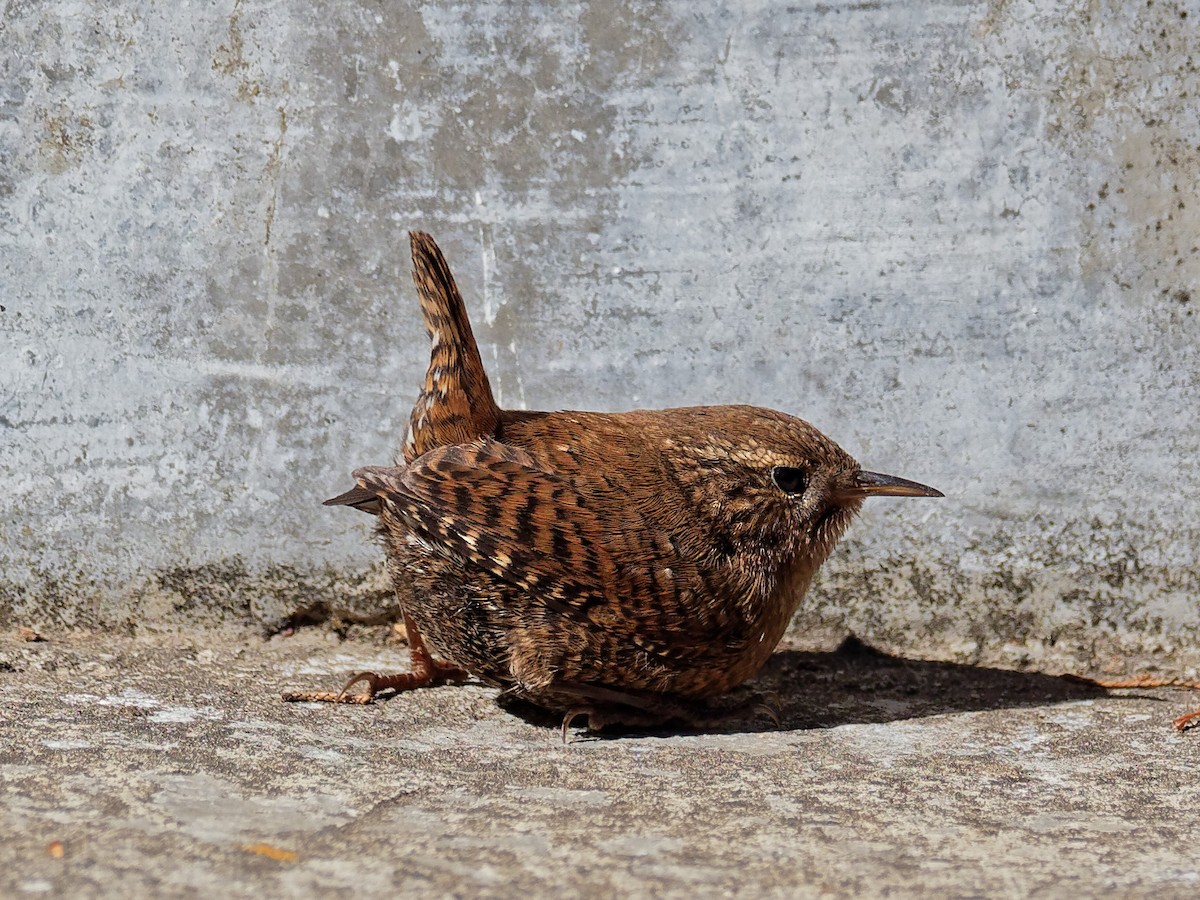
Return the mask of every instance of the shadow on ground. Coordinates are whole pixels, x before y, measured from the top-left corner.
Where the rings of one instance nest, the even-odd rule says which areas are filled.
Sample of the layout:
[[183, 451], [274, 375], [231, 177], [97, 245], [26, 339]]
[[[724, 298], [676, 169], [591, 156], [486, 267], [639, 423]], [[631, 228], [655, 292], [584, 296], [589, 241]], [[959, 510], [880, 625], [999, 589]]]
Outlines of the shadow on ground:
[[835, 652], [823, 653], [783, 651], [772, 656], [758, 682], [759, 689], [776, 693], [785, 728], [797, 729], [854, 724], [884, 723], [904, 719], [953, 713], [1045, 705], [1105, 696], [1104, 688], [1066, 677], [945, 662], [912, 660], [885, 654], [850, 636]]
[[[753, 706], [754, 697], [770, 698], [779, 716], [779, 725], [762, 716], [733, 717], [726, 726], [703, 731], [727, 733], [751, 733], [781, 730], [805, 730], [851, 724], [876, 724], [952, 713], [1041, 706], [1108, 696], [1105, 688], [1075, 678], [946, 662], [914, 660], [888, 655], [849, 635], [834, 652], [778, 651], [772, 656], [754, 683], [734, 691], [721, 704]], [[505, 709], [532, 724], [547, 726], [560, 724], [562, 717], [521, 702], [503, 702]], [[657, 729], [607, 727], [600, 736], [611, 737], [697, 733], [697, 729], [667, 725]]]

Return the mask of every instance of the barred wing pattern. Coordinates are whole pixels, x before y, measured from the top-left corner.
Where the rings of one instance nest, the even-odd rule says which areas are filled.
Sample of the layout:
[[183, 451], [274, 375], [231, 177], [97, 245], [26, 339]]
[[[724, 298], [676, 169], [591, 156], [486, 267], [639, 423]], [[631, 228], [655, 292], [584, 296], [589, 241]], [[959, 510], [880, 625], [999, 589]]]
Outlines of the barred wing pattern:
[[367, 467], [354, 471], [359, 486], [347, 496], [376, 495], [416, 535], [447, 558], [465, 561], [520, 589], [513, 593], [513, 603], [541, 605], [566, 618], [622, 635], [645, 651], [667, 659], [723, 654], [724, 616], [696, 615], [708, 593], [695, 563], [680, 557], [671, 541], [651, 528], [634, 504], [604, 481], [563, 477], [538, 464], [527, 452], [494, 440], [487, 440], [435, 449], [405, 468]]

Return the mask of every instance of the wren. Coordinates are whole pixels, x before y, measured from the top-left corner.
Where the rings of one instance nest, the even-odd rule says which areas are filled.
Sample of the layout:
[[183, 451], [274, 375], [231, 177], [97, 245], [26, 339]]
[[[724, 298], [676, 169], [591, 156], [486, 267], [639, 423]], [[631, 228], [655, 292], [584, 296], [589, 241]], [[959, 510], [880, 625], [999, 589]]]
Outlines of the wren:
[[[424, 232], [411, 233], [414, 279], [433, 353], [395, 467], [366, 466], [353, 472], [356, 486], [325, 504], [350, 506], [375, 516], [410, 643], [411, 671], [396, 675], [357, 674], [342, 692], [291, 692], [284, 699], [368, 702], [377, 695], [473, 677], [565, 717], [562, 727], [584, 714], [592, 731], [609, 724], [646, 725], [672, 720], [706, 726], [724, 713], [709, 702], [755, 676], [776, 647], [815, 574], [868, 496], [941, 497], [941, 492], [918, 483], [863, 470], [851, 456], [806, 421], [769, 409], [738, 405], [606, 413], [501, 410], [495, 402], [456, 282], [435, 242]], [[357, 682], [366, 682], [366, 694], [346, 693]]]

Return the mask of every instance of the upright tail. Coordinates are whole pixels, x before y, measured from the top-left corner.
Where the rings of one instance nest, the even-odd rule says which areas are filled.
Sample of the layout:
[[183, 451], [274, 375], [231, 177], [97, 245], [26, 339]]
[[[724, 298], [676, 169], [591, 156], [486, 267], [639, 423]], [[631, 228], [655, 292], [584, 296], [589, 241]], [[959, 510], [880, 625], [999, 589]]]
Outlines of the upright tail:
[[498, 424], [499, 414], [459, 290], [440, 250], [431, 235], [413, 230], [411, 237], [413, 275], [424, 317], [425, 327], [431, 341], [431, 357], [423, 388], [412, 411], [402, 455], [406, 463], [437, 447], [465, 443], [493, 434]]

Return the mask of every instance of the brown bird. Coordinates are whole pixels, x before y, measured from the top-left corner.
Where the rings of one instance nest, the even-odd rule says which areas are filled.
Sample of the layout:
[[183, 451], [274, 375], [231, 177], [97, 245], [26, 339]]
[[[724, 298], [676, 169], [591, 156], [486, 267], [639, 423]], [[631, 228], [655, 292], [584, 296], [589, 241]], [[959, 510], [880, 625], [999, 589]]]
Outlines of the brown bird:
[[749, 406], [713, 406], [611, 413], [502, 411], [494, 400], [459, 291], [440, 251], [429, 234], [411, 234], [414, 276], [433, 352], [397, 466], [358, 468], [355, 488], [326, 502], [376, 514], [409, 638], [412, 671], [395, 675], [359, 674], [346, 687], [366, 681], [368, 693], [293, 692], [284, 699], [366, 702], [384, 690], [401, 691], [474, 676], [512, 695], [565, 715], [564, 730], [577, 715], [586, 715], [592, 731], [611, 723], [642, 725], [674, 719], [705, 726], [725, 714], [707, 703], [755, 676], [779, 642], [809, 583], [867, 496], [943, 496], [934, 488], [866, 470], [812, 425], [783, 413]]

